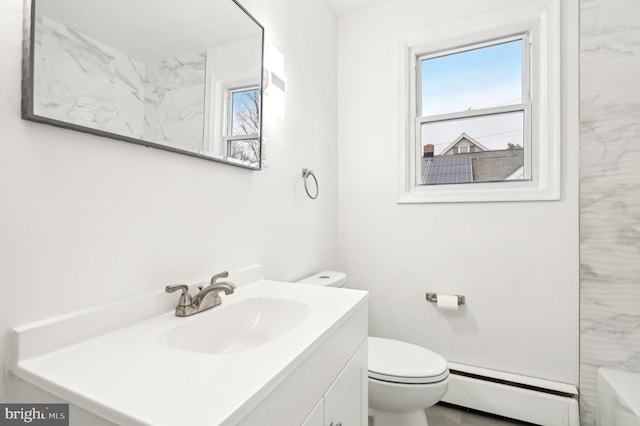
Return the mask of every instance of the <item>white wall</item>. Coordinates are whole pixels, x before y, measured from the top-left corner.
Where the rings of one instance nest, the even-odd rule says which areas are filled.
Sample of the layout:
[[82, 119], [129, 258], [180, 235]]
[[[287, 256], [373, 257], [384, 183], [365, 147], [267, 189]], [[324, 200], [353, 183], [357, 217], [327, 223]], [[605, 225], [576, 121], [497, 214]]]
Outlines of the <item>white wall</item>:
[[[216, 272], [255, 263], [265, 264], [267, 277], [294, 280], [311, 271], [334, 266], [336, 239], [336, 20], [323, 0], [263, 0], [246, 0], [242, 2], [266, 28], [266, 38], [285, 55], [286, 77], [286, 121], [274, 118], [265, 104], [264, 132], [267, 142], [265, 170], [256, 172], [27, 121], [20, 119], [22, 0], [0, 1], [0, 287], [0, 361], [3, 365], [10, 327], [62, 313], [160, 288], [168, 284], [210, 276]], [[320, 198], [311, 202], [303, 192], [301, 168], [313, 168], [321, 184]], [[0, 388], [0, 400], [5, 400], [4, 379]]]
[[640, 372], [640, 167], [640, 75], [640, 3], [621, 0], [581, 0], [581, 146], [580, 150], [581, 292], [581, 362], [580, 385], [581, 418], [584, 426], [593, 425], [595, 415], [596, 367], [608, 366], [624, 370]]
[[[567, 70], [563, 83], [562, 197], [561, 201], [398, 205], [400, 151], [398, 106], [399, 36], [441, 23], [524, 2], [520, 0], [429, 2], [418, 0], [397, 0], [340, 18], [338, 25], [338, 80], [339, 266], [349, 274], [350, 286], [370, 290], [370, 334], [403, 339], [432, 348], [450, 361], [578, 385], [578, 268], [577, 95], [577, 2], [562, 2], [565, 8], [573, 3], [574, 13], [568, 19], [565, 35], [572, 35], [563, 53], [563, 64]], [[459, 313], [444, 313], [425, 301], [425, 291], [466, 295], [468, 303]]]

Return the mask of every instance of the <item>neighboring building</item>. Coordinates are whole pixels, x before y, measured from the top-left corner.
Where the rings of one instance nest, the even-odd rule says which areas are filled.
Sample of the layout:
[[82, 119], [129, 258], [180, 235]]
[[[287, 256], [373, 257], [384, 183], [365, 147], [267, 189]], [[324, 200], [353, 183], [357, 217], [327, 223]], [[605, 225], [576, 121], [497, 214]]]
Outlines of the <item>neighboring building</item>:
[[477, 152], [490, 151], [482, 145], [477, 141], [465, 133], [463, 133], [446, 148], [443, 151], [440, 155], [452, 155], [464, 153], [470, 153]]
[[463, 133], [443, 151], [441, 155], [435, 156], [431, 154], [433, 146], [425, 146], [424, 150], [425, 154], [421, 161], [421, 184], [445, 184], [456, 183], [489, 182], [524, 179], [524, 149], [518, 146], [507, 149], [490, 151], [465, 133]]

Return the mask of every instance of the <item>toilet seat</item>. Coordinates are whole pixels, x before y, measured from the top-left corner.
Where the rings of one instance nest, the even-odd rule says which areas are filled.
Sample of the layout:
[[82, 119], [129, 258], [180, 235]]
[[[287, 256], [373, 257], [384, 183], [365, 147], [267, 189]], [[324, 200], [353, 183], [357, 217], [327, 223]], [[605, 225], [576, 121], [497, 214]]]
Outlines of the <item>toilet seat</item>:
[[435, 383], [445, 380], [449, 374], [447, 363], [443, 357], [423, 347], [391, 339], [375, 337], [368, 337], [368, 344], [369, 378], [383, 381], [402, 384], [426, 384]]

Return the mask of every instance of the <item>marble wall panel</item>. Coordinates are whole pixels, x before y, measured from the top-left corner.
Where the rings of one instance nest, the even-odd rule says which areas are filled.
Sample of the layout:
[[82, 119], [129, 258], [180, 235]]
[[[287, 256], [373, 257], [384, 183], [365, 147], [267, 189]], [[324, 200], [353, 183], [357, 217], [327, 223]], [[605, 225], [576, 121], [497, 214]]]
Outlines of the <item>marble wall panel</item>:
[[141, 138], [143, 134], [144, 92], [144, 64], [121, 53], [100, 42], [85, 36], [47, 17], [42, 17], [36, 21], [34, 83], [34, 114], [41, 116], [82, 126], [135, 138]]
[[145, 139], [159, 143], [197, 152], [203, 151], [204, 129], [205, 79], [206, 52], [183, 54], [146, 64], [146, 72], [145, 127], [144, 131]]
[[581, 120], [580, 175], [581, 338], [580, 397], [582, 425], [591, 426], [595, 424], [595, 378], [597, 367], [605, 365], [631, 371], [640, 371], [640, 2], [624, 0], [581, 0]]

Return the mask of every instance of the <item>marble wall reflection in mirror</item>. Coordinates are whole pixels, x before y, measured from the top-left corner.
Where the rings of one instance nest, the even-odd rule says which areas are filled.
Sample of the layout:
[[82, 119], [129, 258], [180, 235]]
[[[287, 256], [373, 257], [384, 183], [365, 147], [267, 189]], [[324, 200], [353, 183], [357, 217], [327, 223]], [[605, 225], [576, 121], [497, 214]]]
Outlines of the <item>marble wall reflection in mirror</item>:
[[25, 0], [25, 44], [23, 90], [23, 118], [249, 168], [261, 169], [261, 112], [264, 29], [236, 0]]

